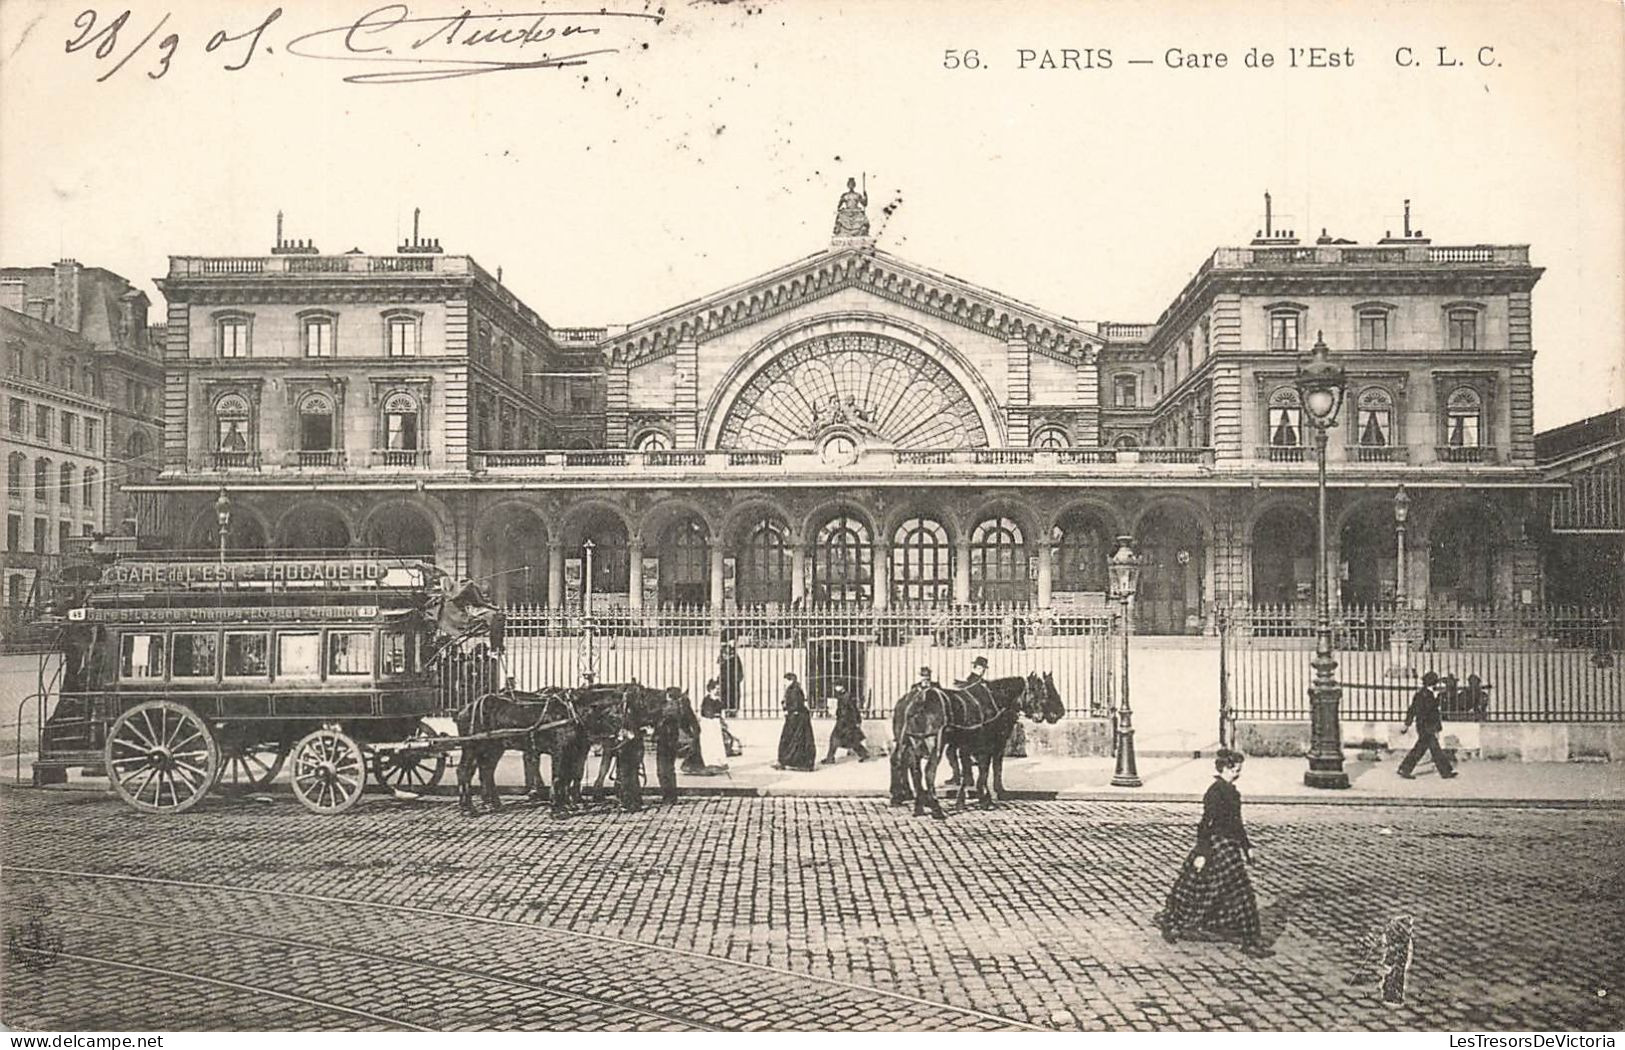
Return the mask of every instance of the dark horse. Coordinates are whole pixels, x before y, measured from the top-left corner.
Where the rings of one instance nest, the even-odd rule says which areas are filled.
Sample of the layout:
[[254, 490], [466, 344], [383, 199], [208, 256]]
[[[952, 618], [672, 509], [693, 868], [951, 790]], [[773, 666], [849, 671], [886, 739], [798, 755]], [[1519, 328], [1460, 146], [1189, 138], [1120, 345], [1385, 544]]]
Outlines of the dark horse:
[[[652, 730], [656, 745], [657, 775], [663, 801], [670, 803], [677, 800], [676, 763], [681, 735], [699, 736], [698, 720], [686, 690], [679, 687], [656, 689], [635, 683], [594, 685], [574, 691], [583, 732], [574, 760], [568, 767], [568, 788], [574, 800], [580, 801], [588, 747], [595, 742], [604, 748], [594, 786], [596, 796], [601, 802], [606, 796], [605, 782], [623, 731]], [[563, 790], [558, 781], [567, 774], [555, 775], [555, 791]]]
[[913, 798], [916, 816], [929, 812], [939, 820], [946, 817], [935, 796], [936, 773], [945, 748], [951, 744], [957, 749], [960, 765], [959, 807], [964, 808], [973, 762], [979, 772], [977, 791], [983, 808], [993, 807], [987, 781], [990, 766], [994, 771], [995, 788], [1002, 793], [1002, 756], [1016, 721], [1022, 714], [1035, 720], [1057, 721], [1065, 709], [1049, 675], [1033, 672], [1026, 676], [993, 679], [966, 690], [937, 687], [913, 690], [899, 702], [892, 717], [895, 742], [892, 758], [892, 804], [901, 805]]
[[458, 768], [459, 806], [464, 813], [474, 813], [472, 781], [476, 768], [480, 776], [482, 796], [492, 811], [501, 807], [495, 785], [495, 768], [503, 753], [510, 747], [519, 747], [523, 753], [527, 789], [532, 799], [539, 799], [542, 787], [538, 758], [545, 749], [550, 755], [556, 778], [550, 804], [556, 816], [568, 811], [569, 799], [561, 786], [561, 770], [568, 768], [581, 748], [582, 731], [575, 707], [565, 690], [546, 690], [540, 693], [506, 692], [485, 694], [463, 706], [454, 717], [459, 737], [483, 737], [464, 743]]

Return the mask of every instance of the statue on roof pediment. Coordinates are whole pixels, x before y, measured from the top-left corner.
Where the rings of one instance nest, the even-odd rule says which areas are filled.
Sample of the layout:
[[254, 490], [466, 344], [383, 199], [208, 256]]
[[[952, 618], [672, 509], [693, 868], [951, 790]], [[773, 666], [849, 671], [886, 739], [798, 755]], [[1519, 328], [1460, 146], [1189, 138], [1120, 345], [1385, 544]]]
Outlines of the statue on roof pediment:
[[833, 234], [836, 237], [869, 237], [870, 227], [866, 212], [868, 200], [866, 192], [857, 190], [855, 178], [848, 178], [846, 191], [841, 196], [838, 202]]

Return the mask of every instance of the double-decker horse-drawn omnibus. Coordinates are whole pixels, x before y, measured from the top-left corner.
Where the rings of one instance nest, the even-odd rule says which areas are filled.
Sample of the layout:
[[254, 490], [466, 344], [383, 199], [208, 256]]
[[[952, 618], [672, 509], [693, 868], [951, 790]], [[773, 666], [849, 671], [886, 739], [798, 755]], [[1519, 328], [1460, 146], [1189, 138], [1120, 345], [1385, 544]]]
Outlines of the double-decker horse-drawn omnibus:
[[396, 788], [431, 788], [442, 776], [451, 740], [435, 736], [423, 719], [449, 713], [450, 696], [431, 662], [437, 635], [436, 601], [444, 575], [425, 562], [382, 556], [229, 558], [147, 553], [97, 563], [57, 611], [64, 665], [54, 707], [42, 689], [36, 783], [61, 782], [70, 768], [104, 770], [116, 795], [139, 811], [176, 813], [189, 809], [215, 789], [266, 787], [288, 761], [292, 788], [302, 805], [318, 813], [339, 813], [356, 804], [370, 772], [378, 781]]

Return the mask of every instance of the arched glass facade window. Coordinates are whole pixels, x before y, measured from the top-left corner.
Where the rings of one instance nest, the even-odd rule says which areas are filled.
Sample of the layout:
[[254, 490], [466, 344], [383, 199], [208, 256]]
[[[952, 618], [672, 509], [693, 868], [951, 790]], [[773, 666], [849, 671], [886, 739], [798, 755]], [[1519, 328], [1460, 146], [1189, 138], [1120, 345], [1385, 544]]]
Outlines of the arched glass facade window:
[[660, 430], [648, 430], [638, 435], [634, 442], [633, 448], [640, 452], [657, 452], [671, 450], [672, 442], [668, 434]]
[[[237, 394], [227, 394], [216, 401], [214, 411], [216, 421], [217, 451], [224, 453], [246, 453], [252, 449], [249, 404], [245, 398]], [[131, 436], [132, 447], [136, 436]], [[145, 439], [142, 438], [143, 452]]]
[[328, 451], [333, 449], [335, 433], [333, 400], [324, 393], [310, 393], [300, 400], [298, 407], [299, 429], [299, 450], [304, 451]]
[[872, 535], [867, 525], [859, 519], [843, 513], [831, 518], [816, 530], [815, 536], [812, 581], [812, 601], [817, 604], [869, 604], [872, 598]]
[[403, 390], [388, 394], [383, 403], [384, 450], [389, 451], [416, 451], [419, 447], [419, 406], [415, 397]]
[[659, 599], [662, 603], [688, 605], [708, 605], [710, 596], [710, 546], [707, 528], [700, 520], [691, 517], [677, 521], [665, 530], [659, 550]]
[[1062, 449], [1070, 447], [1071, 442], [1064, 428], [1057, 426], [1047, 426], [1039, 429], [1033, 436], [1031, 442], [1032, 447], [1043, 449]]
[[1270, 448], [1297, 448], [1304, 446], [1304, 435], [1301, 404], [1297, 390], [1291, 387], [1281, 387], [1274, 392], [1269, 399], [1266, 424]]
[[1386, 389], [1374, 387], [1361, 391], [1357, 400], [1355, 424], [1357, 445], [1364, 447], [1387, 447], [1393, 444], [1393, 399]]
[[1446, 401], [1445, 445], [1455, 448], [1477, 448], [1483, 443], [1482, 401], [1477, 392], [1469, 388], [1463, 387], [1452, 391]]
[[786, 528], [776, 520], [762, 519], [751, 527], [743, 539], [737, 564], [737, 600], [742, 604], [787, 603], [791, 600], [793, 556]]
[[944, 603], [950, 600], [952, 571], [951, 550], [946, 529], [940, 522], [927, 518], [910, 518], [897, 529], [892, 542], [892, 598], [898, 603]]
[[1001, 517], [982, 521], [973, 528], [970, 551], [971, 588], [973, 601], [996, 603], [1024, 603], [1031, 599], [1024, 540], [1019, 526], [1009, 518]]
[[1054, 552], [1052, 586], [1055, 592], [1104, 592], [1108, 589], [1107, 562], [1111, 548], [1110, 536], [1106, 527], [1093, 515], [1082, 512], [1070, 512], [1062, 517], [1052, 531], [1051, 541]]

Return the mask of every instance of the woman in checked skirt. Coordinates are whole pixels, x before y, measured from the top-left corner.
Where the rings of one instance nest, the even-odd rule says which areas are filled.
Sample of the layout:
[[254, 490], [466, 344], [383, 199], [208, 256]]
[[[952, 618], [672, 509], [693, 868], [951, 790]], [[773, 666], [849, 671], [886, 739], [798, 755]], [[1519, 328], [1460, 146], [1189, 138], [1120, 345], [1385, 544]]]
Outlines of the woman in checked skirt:
[[1255, 896], [1246, 867], [1253, 862], [1252, 847], [1242, 822], [1240, 794], [1234, 783], [1241, 773], [1244, 755], [1222, 748], [1215, 757], [1216, 777], [1204, 797], [1204, 813], [1198, 828], [1196, 846], [1187, 857], [1162, 912], [1155, 919], [1165, 939], [1172, 943], [1185, 933], [1201, 932], [1240, 940], [1247, 955], [1258, 957], [1272, 956], [1273, 951], [1263, 945]]

